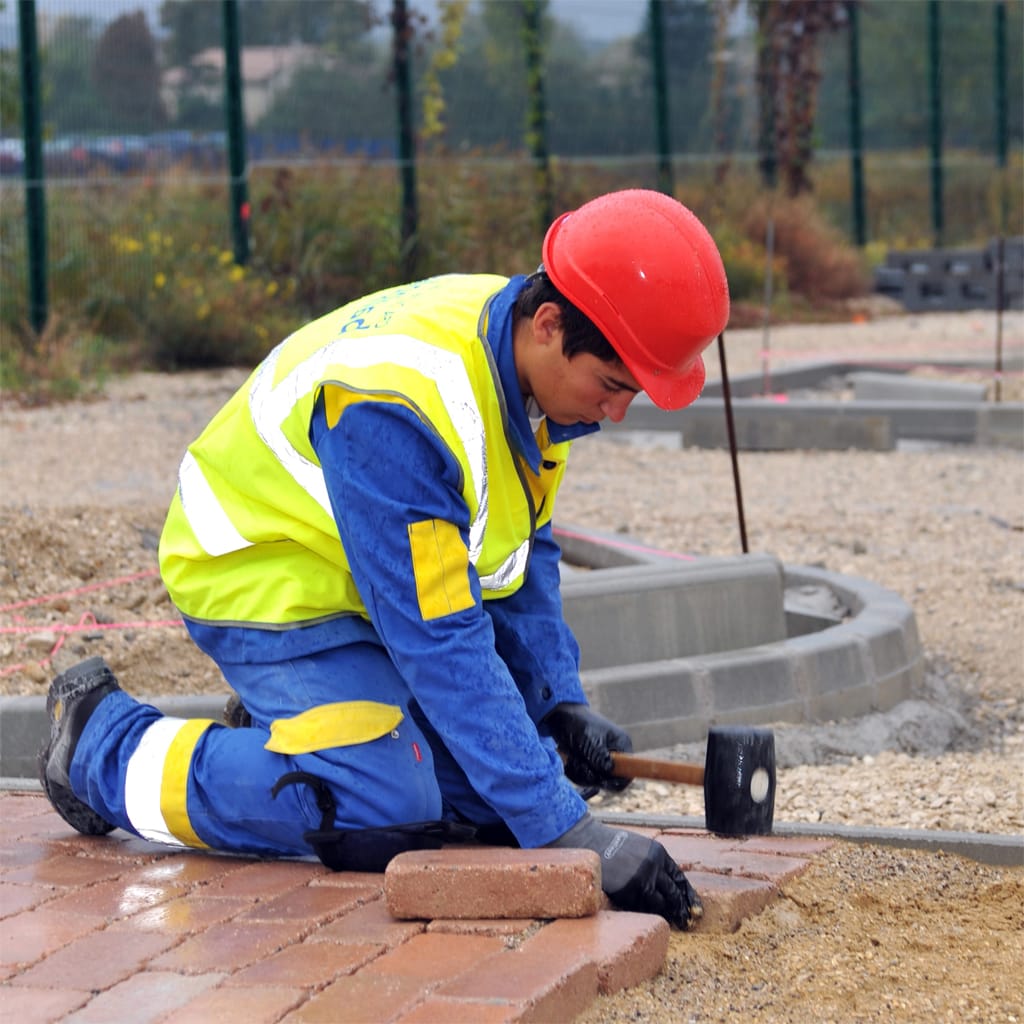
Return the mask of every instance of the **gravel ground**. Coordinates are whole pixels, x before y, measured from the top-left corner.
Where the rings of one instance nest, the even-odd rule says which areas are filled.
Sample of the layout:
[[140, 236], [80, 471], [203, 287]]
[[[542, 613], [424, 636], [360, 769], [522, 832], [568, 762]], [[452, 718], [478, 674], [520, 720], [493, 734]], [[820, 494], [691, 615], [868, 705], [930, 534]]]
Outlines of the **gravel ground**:
[[[891, 451], [743, 453], [741, 468], [750, 549], [774, 554], [787, 564], [815, 565], [872, 580], [901, 594], [913, 607], [930, 666], [926, 683], [914, 701], [855, 722], [778, 727], [777, 820], [1024, 834], [1024, 461], [1018, 450], [954, 447]], [[129, 691], [142, 695], [225, 691], [217, 670], [188, 643], [155, 573], [155, 547], [182, 451], [246, 375], [242, 369], [170, 376], [139, 374], [109, 382], [98, 400], [30, 411], [4, 400], [0, 413], [0, 694], [43, 694], [53, 672], [92, 653], [104, 653]], [[596, 1005], [586, 1021], [894, 1021], [947, 1020], [1024, 1021], [1023, 869], [983, 868], [951, 856], [839, 846], [784, 891], [784, 899], [730, 937], [674, 935], [666, 970], [655, 982]], [[560, 522], [622, 532], [664, 550], [726, 556], [740, 551], [728, 453], [640, 447], [600, 437], [577, 444], [558, 508]], [[727, 340], [730, 375], [775, 368], [806, 360], [899, 358], [916, 374], [991, 382], [996, 318], [982, 313], [879, 317], [876, 309], [837, 324], [731, 332]], [[600, 808], [670, 814], [702, 814], [699, 790], [640, 781]], [[1003, 317], [1003, 400], [1021, 401], [1024, 315]], [[703, 756], [693, 745], [661, 752], [692, 761]], [[978, 359], [980, 368], [953, 372], [947, 364], [956, 359]], [[710, 350], [709, 377], [717, 377], [717, 356]]]

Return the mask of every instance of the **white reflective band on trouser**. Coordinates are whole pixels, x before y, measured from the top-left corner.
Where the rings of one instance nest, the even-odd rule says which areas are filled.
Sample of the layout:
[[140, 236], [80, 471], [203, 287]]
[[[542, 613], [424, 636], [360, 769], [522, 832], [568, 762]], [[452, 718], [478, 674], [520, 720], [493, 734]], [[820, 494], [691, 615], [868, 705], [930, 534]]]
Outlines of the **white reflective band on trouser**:
[[194, 833], [188, 821], [186, 806], [187, 784], [192, 754], [199, 738], [213, 721], [164, 717], [148, 727], [128, 762], [125, 779], [125, 808], [133, 829], [144, 838], [164, 844], [184, 847], [205, 846]]

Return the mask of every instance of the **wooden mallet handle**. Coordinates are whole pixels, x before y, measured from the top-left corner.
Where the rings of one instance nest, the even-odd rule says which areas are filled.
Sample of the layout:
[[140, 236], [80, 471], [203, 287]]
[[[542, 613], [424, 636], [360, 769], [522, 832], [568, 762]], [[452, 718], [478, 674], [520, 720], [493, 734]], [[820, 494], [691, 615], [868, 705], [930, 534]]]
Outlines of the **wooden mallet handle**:
[[659, 780], [698, 786], [704, 785], [704, 766], [648, 758], [619, 752], [612, 752], [614, 767], [614, 774], [619, 777], [632, 779], [639, 778]]

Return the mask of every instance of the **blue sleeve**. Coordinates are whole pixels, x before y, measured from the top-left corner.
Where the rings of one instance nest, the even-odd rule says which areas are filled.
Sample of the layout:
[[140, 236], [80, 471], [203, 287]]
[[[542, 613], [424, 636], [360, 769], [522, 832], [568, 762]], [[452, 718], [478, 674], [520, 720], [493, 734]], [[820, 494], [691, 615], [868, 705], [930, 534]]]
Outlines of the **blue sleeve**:
[[566, 777], [554, 746], [541, 738], [510, 670], [498, 652], [492, 616], [485, 611], [475, 570], [469, 569], [473, 606], [442, 617], [424, 620], [420, 612], [408, 538], [408, 524], [437, 518], [454, 524], [467, 544], [470, 514], [459, 489], [459, 465], [440, 440], [407, 406], [367, 401], [350, 406], [330, 430], [321, 411], [316, 412], [310, 435], [322, 466], [341, 540], [372, 624], [421, 709], [481, 797], [490, 804], [524, 847], [539, 847], [565, 833], [586, 812], [585, 804]]
[[588, 703], [579, 678], [579, 648], [563, 614], [560, 587], [559, 565], [561, 553], [549, 523], [538, 530], [526, 578], [518, 592], [504, 599], [485, 602], [485, 608], [493, 621], [498, 652], [512, 674], [523, 696], [532, 719], [537, 723], [559, 702]]

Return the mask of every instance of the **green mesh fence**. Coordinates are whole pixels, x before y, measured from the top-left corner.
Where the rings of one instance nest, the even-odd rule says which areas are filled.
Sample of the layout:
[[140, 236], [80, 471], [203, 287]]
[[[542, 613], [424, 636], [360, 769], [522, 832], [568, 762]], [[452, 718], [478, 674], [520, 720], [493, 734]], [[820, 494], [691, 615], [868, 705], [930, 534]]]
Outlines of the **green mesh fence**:
[[[552, 0], [540, 4], [540, 56], [532, 63], [521, 1], [454, 3], [409, 0], [419, 275], [456, 269], [510, 272], [529, 269], [538, 249], [538, 154], [542, 152], [555, 207], [564, 209], [610, 187], [664, 187], [666, 159], [674, 192], [713, 219], [765, 195], [765, 139], [778, 143], [784, 116], [808, 139], [810, 159], [805, 168], [818, 208], [840, 232], [852, 237], [847, 5], [831, 0]], [[196, 316], [203, 310], [203, 275], [229, 272], [232, 248], [222, 0], [40, 0], [0, 6], [0, 242], [0, 324], [26, 320], [27, 259], [17, 17], [34, 9], [37, 26], [46, 196], [47, 274], [51, 303], [75, 309], [106, 329], [152, 329], [170, 290], [189, 295]], [[263, 291], [290, 290], [308, 313], [319, 313], [362, 291], [395, 282], [404, 270], [392, 3], [339, 0], [238, 0], [241, 87], [253, 262]], [[941, 45], [945, 155], [945, 236], [953, 244], [1022, 232], [1021, 167], [1021, 0], [1007, 0], [1004, 21], [1008, 46], [1002, 120], [993, 75], [997, 2], [944, 0]], [[862, 4], [859, 20], [867, 238], [876, 245], [918, 244], [930, 234], [927, 0]], [[802, 69], [766, 103], [763, 61], [766, 14], [789, 16], [786, 30], [773, 29], [777, 68]], [[659, 77], [651, 48], [659, 26], [665, 73]], [[812, 92], [818, 106], [803, 115], [791, 105]], [[539, 82], [545, 106], [542, 124], [531, 106]], [[775, 109], [774, 135], [764, 126], [768, 108]]]

